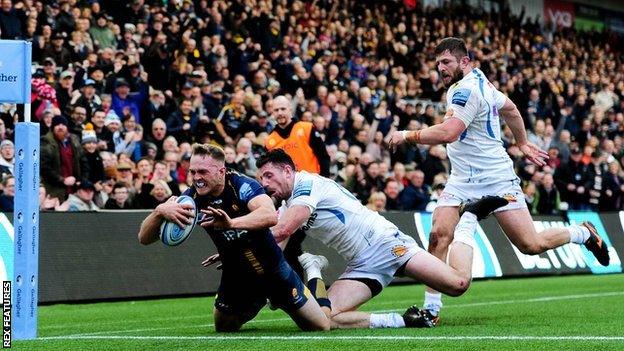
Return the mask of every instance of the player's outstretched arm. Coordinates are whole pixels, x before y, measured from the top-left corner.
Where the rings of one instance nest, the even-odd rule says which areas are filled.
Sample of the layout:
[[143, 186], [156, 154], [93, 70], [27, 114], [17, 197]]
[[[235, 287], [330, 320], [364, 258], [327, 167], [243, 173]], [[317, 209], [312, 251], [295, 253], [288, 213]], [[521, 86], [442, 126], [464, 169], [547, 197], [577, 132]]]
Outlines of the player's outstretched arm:
[[424, 144], [433, 145], [449, 143], [453, 142], [458, 139], [461, 134], [466, 128], [466, 126], [462, 120], [453, 116], [453, 110], [449, 109], [446, 115], [443, 123], [419, 130], [413, 131], [396, 131], [392, 133], [389, 143], [389, 145], [392, 151], [396, 150], [396, 147], [406, 142], [410, 144]]
[[528, 141], [523, 119], [518, 109], [511, 99], [507, 98], [503, 106], [499, 111], [501, 115], [511, 130], [519, 148], [524, 154], [526, 156], [527, 160], [539, 166], [545, 165], [548, 158], [548, 153], [544, 150], [542, 150]]
[[310, 208], [304, 205], [294, 205], [286, 210], [281, 216], [277, 224], [271, 230], [276, 241], [279, 243], [285, 240], [291, 235], [307, 221], [311, 214]]
[[160, 226], [163, 220], [168, 220], [173, 222], [180, 226], [184, 226], [191, 223], [192, 209], [192, 205], [188, 204], [180, 204], [175, 201], [177, 197], [173, 196], [167, 201], [157, 206], [151, 214], [142, 222], [138, 237], [140, 243], [144, 245], [150, 244], [158, 240]]

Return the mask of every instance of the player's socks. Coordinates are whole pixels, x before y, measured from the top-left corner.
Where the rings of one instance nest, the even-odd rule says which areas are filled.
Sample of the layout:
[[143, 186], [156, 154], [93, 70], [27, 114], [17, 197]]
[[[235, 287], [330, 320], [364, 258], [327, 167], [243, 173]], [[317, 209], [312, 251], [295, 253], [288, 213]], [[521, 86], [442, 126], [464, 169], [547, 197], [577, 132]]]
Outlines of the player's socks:
[[374, 313], [370, 315], [370, 323], [369, 328], [402, 328], [406, 326], [403, 317], [397, 313], [377, 314]]
[[436, 293], [425, 292], [425, 298], [423, 306], [424, 309], [429, 310], [429, 311], [432, 315], [437, 316], [439, 313], [443, 305], [441, 298], [442, 294], [438, 292]]
[[307, 285], [312, 294], [318, 303], [322, 307], [327, 307], [331, 310], [331, 303], [328, 297], [325, 284], [322, 278], [314, 278], [309, 280]]
[[578, 225], [572, 225], [568, 227], [567, 228], [570, 234], [570, 241], [571, 243], [582, 244], [586, 242], [590, 235], [590, 232], [588, 228], [584, 226]]
[[299, 256], [298, 259], [304, 269], [307, 281], [317, 278], [322, 278], [321, 270], [328, 266], [328, 260], [324, 256], [320, 255], [314, 255], [306, 252]]
[[477, 227], [478, 223], [477, 216], [470, 212], [464, 212], [461, 217], [455, 229], [453, 242], [460, 242], [468, 245], [474, 249], [476, 244], [474, 238], [474, 233]]

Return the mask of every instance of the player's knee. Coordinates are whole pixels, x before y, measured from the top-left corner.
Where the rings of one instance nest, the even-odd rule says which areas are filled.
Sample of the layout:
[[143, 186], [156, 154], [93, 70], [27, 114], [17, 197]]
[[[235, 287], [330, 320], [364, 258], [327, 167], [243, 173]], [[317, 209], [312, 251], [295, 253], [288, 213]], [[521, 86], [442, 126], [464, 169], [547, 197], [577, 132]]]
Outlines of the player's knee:
[[468, 289], [470, 285], [470, 279], [462, 278], [458, 278], [460, 279], [457, 279], [454, 285], [450, 290], [447, 294], [454, 297], [457, 297], [463, 295]]

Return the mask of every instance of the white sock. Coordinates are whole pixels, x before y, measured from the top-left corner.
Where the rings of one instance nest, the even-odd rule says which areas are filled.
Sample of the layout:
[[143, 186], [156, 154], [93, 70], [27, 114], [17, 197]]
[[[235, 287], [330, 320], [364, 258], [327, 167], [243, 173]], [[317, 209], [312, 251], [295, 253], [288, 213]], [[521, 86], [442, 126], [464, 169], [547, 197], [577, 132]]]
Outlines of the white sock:
[[441, 296], [442, 294], [438, 292], [436, 293], [425, 292], [425, 298], [423, 307], [424, 309], [428, 309], [434, 316], [438, 315], [440, 310], [443, 305], [441, 300]]
[[477, 216], [469, 212], [465, 212], [460, 219], [455, 229], [453, 242], [460, 242], [468, 245], [474, 249], [476, 245], [474, 238], [474, 233], [477, 227], [478, 223]]
[[590, 234], [589, 229], [588, 229], [584, 226], [576, 225], [572, 225], [568, 227], [567, 228], [570, 234], [570, 241], [571, 243], [582, 244], [589, 238]]
[[369, 328], [401, 328], [405, 327], [405, 323], [403, 318], [400, 314], [396, 313], [378, 314], [370, 314], [370, 323]]
[[314, 264], [311, 265], [305, 270], [306, 278], [307, 276], [306, 281], [308, 281], [315, 278], [322, 279], [321, 270]]

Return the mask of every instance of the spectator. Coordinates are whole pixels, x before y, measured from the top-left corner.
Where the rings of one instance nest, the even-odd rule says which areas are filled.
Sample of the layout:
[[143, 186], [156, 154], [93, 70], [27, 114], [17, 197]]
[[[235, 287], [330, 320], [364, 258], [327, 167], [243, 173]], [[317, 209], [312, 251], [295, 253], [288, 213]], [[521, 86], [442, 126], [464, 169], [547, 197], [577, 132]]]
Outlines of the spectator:
[[106, 178], [102, 159], [97, 149], [97, 139], [95, 131], [90, 129], [82, 131], [82, 154], [80, 162], [81, 166], [82, 179], [86, 179], [92, 183], [97, 187], [102, 186], [100, 185]]
[[215, 121], [216, 128], [218, 132], [217, 141], [222, 144], [234, 145], [235, 141], [242, 133], [242, 127], [247, 119], [247, 113], [243, 104], [244, 96], [244, 91], [238, 91], [233, 94], [229, 104], [225, 105], [217, 117]]
[[81, 150], [79, 138], [68, 131], [68, 122], [66, 118], [61, 116], [57, 116], [53, 118], [50, 131], [41, 139], [41, 179], [46, 188], [47, 193], [64, 201], [71, 192], [71, 187], [75, 184], [78, 179], [82, 179], [80, 164]]
[[624, 209], [624, 177], [621, 176], [621, 166], [617, 161], [609, 162], [608, 171], [604, 174], [602, 183], [603, 187], [600, 202], [600, 211], [615, 211]]
[[69, 109], [69, 105], [73, 92], [74, 77], [74, 73], [66, 70], [60, 73], [60, 79], [57, 84], [55, 89], [56, 91], [56, 98], [58, 102], [58, 105], [62, 113], [70, 113]]
[[101, 98], [97, 94], [95, 81], [91, 79], [86, 79], [82, 88], [81, 91], [74, 92], [73, 96], [70, 102], [70, 105], [75, 106], [79, 106], [85, 109], [87, 118], [91, 118], [96, 110], [100, 109], [102, 104]]
[[386, 183], [384, 189], [384, 193], [386, 197], [386, 206], [385, 206], [388, 211], [393, 211], [401, 210], [402, 206], [401, 206], [399, 194], [400, 194], [400, 186], [398, 182], [393, 179], [389, 179]]
[[571, 151], [571, 155], [569, 161], [563, 166], [558, 169], [555, 178], [557, 181], [557, 188], [565, 189], [563, 198], [569, 203], [570, 209], [577, 210], [587, 210], [589, 206], [588, 187], [590, 179], [589, 178], [588, 167], [581, 162], [582, 155], [580, 149], [574, 147]]
[[178, 170], [179, 164], [179, 154], [175, 152], [171, 151], [167, 151], [164, 155], [163, 161], [168, 165], [170, 171], [170, 175], [172, 179], [176, 182], [181, 183], [178, 178], [179, 178]]
[[257, 167], [255, 165], [256, 161], [252, 152], [252, 144], [250, 140], [246, 138], [241, 138], [237, 144], [236, 149], [236, 157], [235, 162], [241, 170], [243, 168], [245, 174], [251, 177], [255, 177], [257, 171]]
[[117, 166], [117, 175], [116, 182], [121, 182], [127, 184], [134, 184], [134, 179], [133, 170], [131, 164], [130, 164], [126, 162], [119, 162]]
[[186, 99], [182, 101], [178, 110], [169, 116], [167, 123], [167, 130], [171, 135], [175, 137], [178, 142], [187, 142], [192, 143], [194, 139], [194, 134], [199, 122], [199, 118], [196, 113], [192, 109], [192, 101]]
[[60, 208], [60, 202], [58, 198], [54, 198], [47, 194], [46, 190], [44, 185], [40, 185], [39, 190], [39, 199], [40, 211], [55, 211], [53, 210], [62, 211], [67, 211], [67, 208]]
[[71, 61], [71, 54], [69, 50], [65, 47], [65, 41], [66, 33], [56, 31], [51, 38], [51, 43], [48, 44], [44, 50], [43, 55], [44, 57], [48, 57], [54, 60], [54, 62], [62, 68], [66, 69]]
[[68, 127], [69, 131], [73, 134], [80, 137], [82, 136], [82, 133], [85, 128], [84, 124], [87, 116], [85, 107], [80, 106], [75, 106], [71, 108], [70, 119], [68, 119], [69, 126]]
[[386, 210], [385, 206], [386, 204], [386, 197], [384, 193], [380, 191], [372, 192], [368, 200], [366, 207], [374, 211], [379, 212], [385, 212]]
[[26, 15], [23, 11], [14, 8], [11, 0], [2, 0], [0, 3], [0, 38], [3, 39], [18, 40], [23, 39], [24, 34], [22, 30]]
[[141, 193], [139, 199], [139, 208], [149, 209], [153, 209], [160, 204], [166, 201], [170, 197], [172, 196], [172, 192], [165, 180], [159, 179], [154, 181], [151, 187], [143, 189], [149, 189], [147, 193]]
[[13, 142], [10, 140], [4, 139], [0, 144], [0, 172], [2, 177], [5, 177], [7, 175], [11, 175], [14, 173], [15, 153], [15, 148]]
[[550, 215], [555, 215], [559, 213], [560, 205], [560, 197], [559, 192], [554, 185], [554, 180], [552, 174], [546, 173], [542, 179], [541, 184], [537, 187], [534, 198], [532, 202], [531, 211], [533, 214]]
[[7, 176], [2, 179], [2, 183], [3, 191], [0, 197], [0, 212], [13, 212], [14, 208], [15, 186], [15, 178], [12, 176]]
[[107, 18], [104, 13], [100, 13], [95, 16], [95, 24], [89, 29], [89, 33], [92, 38], [94, 43], [100, 50], [108, 48], [116, 48], [116, 39], [112, 30], [109, 28]]
[[89, 180], [85, 180], [78, 184], [76, 194], [70, 194], [66, 202], [68, 206], [67, 211], [71, 212], [80, 211], [98, 211], [99, 207], [93, 202], [95, 191], [95, 187]]
[[608, 165], [603, 162], [603, 157], [601, 151], [594, 151], [591, 155], [591, 161], [588, 166], [588, 182], [589, 204], [589, 208], [593, 211], [598, 211], [600, 207], [600, 200], [602, 196], [604, 186], [602, 182], [604, 177], [608, 171]]
[[425, 211], [427, 205], [429, 201], [429, 190], [428, 186], [424, 184], [424, 173], [419, 170], [411, 171], [408, 177], [411, 183], [400, 193], [400, 201], [402, 205], [402, 210], [411, 211]]
[[116, 209], [114, 210], [123, 209], [131, 209], [133, 208], [129, 200], [129, 190], [125, 182], [116, 182], [113, 188], [111, 196], [107, 201], [104, 207], [106, 209]]
[[[151, 129], [151, 134], [145, 139], [157, 147], [156, 159], [162, 159], [164, 153], [163, 144], [167, 134], [167, 126], [165, 122], [161, 119], [157, 119], [153, 121]], [[142, 153], [143, 155], [147, 155], [147, 151], [145, 149]], [[143, 147], [146, 147], [145, 143]]]
[[115, 89], [112, 94], [112, 106], [117, 116], [124, 116], [128, 114], [133, 114], [136, 118], [137, 122], [141, 122], [141, 116], [140, 111], [143, 105], [146, 101], [148, 97], [148, 93], [147, 88], [143, 85], [141, 85], [139, 90], [135, 92], [130, 92], [130, 85], [126, 79], [122, 78], [117, 78], [114, 84], [115, 85]]
[[324, 143], [320, 136], [315, 130], [312, 123], [308, 122], [294, 122], [292, 119], [292, 112], [290, 101], [285, 96], [279, 96], [273, 100], [273, 109], [272, 113], [277, 122], [276, 127], [266, 140], [266, 145], [267, 150], [271, 150], [275, 148], [283, 148], [293, 160], [298, 170], [302, 170], [327, 176], [329, 175], [329, 166], [330, 160]]

